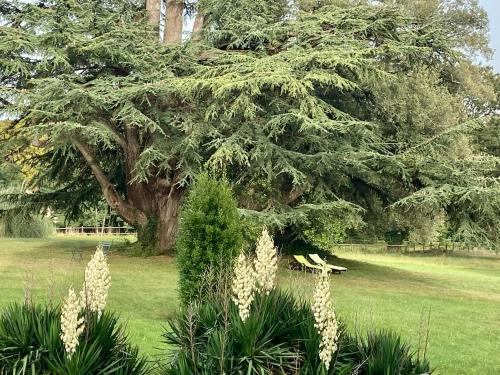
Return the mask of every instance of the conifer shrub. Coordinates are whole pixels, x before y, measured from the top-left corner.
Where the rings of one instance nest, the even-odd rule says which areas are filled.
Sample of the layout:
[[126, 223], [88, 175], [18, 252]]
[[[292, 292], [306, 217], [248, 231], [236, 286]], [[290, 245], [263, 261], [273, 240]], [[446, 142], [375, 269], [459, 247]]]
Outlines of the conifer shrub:
[[243, 243], [241, 226], [236, 204], [229, 185], [226, 181], [218, 180], [210, 177], [206, 174], [201, 174], [195, 182], [184, 203], [181, 214], [180, 232], [176, 243], [177, 259], [180, 273], [179, 288], [181, 301], [186, 305], [198, 296], [205, 273], [210, 269], [215, 267], [223, 269], [231, 266], [233, 260], [240, 251]]

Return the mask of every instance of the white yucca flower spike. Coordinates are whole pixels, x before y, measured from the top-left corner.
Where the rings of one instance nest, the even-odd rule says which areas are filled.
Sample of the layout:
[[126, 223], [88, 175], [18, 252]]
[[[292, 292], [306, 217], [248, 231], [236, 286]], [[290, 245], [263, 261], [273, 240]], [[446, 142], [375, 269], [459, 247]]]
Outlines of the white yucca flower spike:
[[238, 258], [235, 265], [232, 285], [233, 301], [238, 307], [240, 316], [243, 322], [250, 316], [250, 307], [254, 297], [255, 281], [253, 269], [251, 263], [243, 253], [241, 253]]
[[78, 318], [82, 309], [82, 302], [77, 296], [72, 287], [69, 290], [68, 295], [65, 299], [61, 312], [61, 338], [64, 344], [67, 353], [70, 358], [76, 350], [79, 342], [79, 337], [84, 329], [84, 317]]
[[277, 261], [277, 251], [274, 245], [274, 243], [266, 228], [264, 228], [262, 234], [257, 243], [256, 250], [256, 258], [254, 261], [256, 280], [258, 288], [261, 292], [268, 294], [274, 289], [275, 280], [278, 266]]
[[324, 364], [328, 371], [330, 364], [333, 355], [337, 349], [338, 331], [338, 325], [334, 309], [331, 302], [330, 294], [329, 271], [325, 266], [317, 276], [312, 309], [315, 320], [315, 327], [318, 331], [321, 337], [319, 357]]
[[85, 272], [85, 280], [81, 294], [81, 298], [85, 303], [86, 306], [89, 310], [97, 313], [99, 318], [101, 316], [106, 304], [111, 278], [106, 256], [101, 245], [99, 245], [96, 250], [92, 258], [87, 265]]

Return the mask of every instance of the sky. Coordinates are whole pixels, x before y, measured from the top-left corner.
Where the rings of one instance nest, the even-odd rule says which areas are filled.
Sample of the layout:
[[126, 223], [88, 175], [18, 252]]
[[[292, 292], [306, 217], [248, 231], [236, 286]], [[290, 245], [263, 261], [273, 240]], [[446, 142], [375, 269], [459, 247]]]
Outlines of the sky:
[[488, 13], [489, 20], [490, 26], [490, 35], [492, 48], [496, 51], [495, 52], [493, 59], [489, 64], [493, 65], [494, 68], [497, 73], [500, 73], [500, 0], [479, 0], [479, 2]]

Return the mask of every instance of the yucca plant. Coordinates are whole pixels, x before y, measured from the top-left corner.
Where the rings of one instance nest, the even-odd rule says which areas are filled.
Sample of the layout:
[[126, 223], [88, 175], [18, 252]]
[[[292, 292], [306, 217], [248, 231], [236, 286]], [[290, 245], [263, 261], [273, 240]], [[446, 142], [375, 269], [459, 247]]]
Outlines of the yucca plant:
[[369, 332], [366, 338], [359, 339], [359, 350], [364, 358], [364, 365], [360, 373], [368, 375], [397, 375], [401, 374], [412, 375], [428, 374], [432, 373], [428, 360], [416, 357], [416, 353], [411, 351], [409, 345], [403, 342], [400, 336], [391, 331], [381, 331]]
[[253, 301], [249, 317], [244, 321], [240, 318], [236, 305], [224, 296], [206, 298], [203, 302], [194, 303], [170, 322], [170, 329], [163, 334], [165, 343], [174, 348], [167, 364], [162, 364], [160, 375], [201, 375], [218, 373], [233, 374], [283, 374], [318, 375], [345, 375], [354, 373], [360, 375], [412, 375], [432, 373], [428, 361], [417, 358], [400, 336], [389, 331], [371, 332], [365, 337], [351, 335], [344, 324], [339, 323], [338, 346], [328, 370], [320, 360], [319, 355], [320, 339], [309, 303], [298, 300], [290, 293], [274, 289], [269, 295], [258, 294]]
[[46, 361], [49, 351], [58, 351], [62, 350], [62, 344], [59, 337], [59, 317], [56, 309], [38, 306], [28, 307], [17, 304], [13, 304], [3, 309], [0, 316], [0, 374], [45, 374], [48, 370], [48, 365]]
[[362, 361], [362, 356], [358, 349], [356, 338], [349, 333], [344, 323], [339, 320], [338, 348], [332, 361], [332, 365], [328, 371], [319, 358], [320, 337], [314, 324], [314, 318], [311, 314], [307, 314], [307, 310], [311, 310], [309, 304], [303, 302], [300, 309], [305, 310], [300, 315], [306, 318], [300, 326], [300, 337], [302, 337], [300, 349], [305, 355], [300, 371], [300, 375], [319, 375], [336, 374], [340, 375], [356, 373], [356, 370], [361, 366], [357, 365]]
[[326, 267], [317, 274], [312, 304], [276, 287], [277, 251], [272, 239], [265, 228], [257, 244], [254, 259], [243, 253], [238, 258], [231, 273], [219, 268], [215, 274], [205, 273], [203, 280], [208, 286], [196, 293], [203, 297], [193, 301], [175, 318], [170, 321], [170, 330], [164, 333], [165, 344], [175, 348], [170, 353], [170, 361], [159, 370], [161, 375], [231, 374], [261, 375], [268, 374], [321, 375], [415, 375], [420, 371], [429, 373], [428, 362], [415, 359], [407, 344], [403, 343], [398, 335], [384, 332], [369, 334], [366, 339], [350, 335], [344, 325], [338, 320], [331, 300], [329, 271]]
[[174, 374], [178, 375], [223, 373], [232, 374], [304, 374], [308, 375], [344, 373], [353, 368], [348, 360], [356, 341], [350, 337], [342, 325], [339, 335], [339, 349], [335, 363], [328, 372], [318, 359], [319, 337], [310, 307], [307, 303], [298, 301], [288, 292], [273, 289], [269, 295], [257, 294], [251, 308], [250, 316], [244, 321], [240, 318], [236, 304], [223, 298], [210, 298], [192, 305], [177, 317], [170, 321], [170, 329], [163, 335], [166, 343], [175, 348], [171, 355], [169, 365], [163, 367], [161, 374]]
[[60, 307], [29, 306], [14, 304], [4, 308], [0, 315], [0, 375], [48, 374], [69, 375], [102, 374], [131, 375], [144, 375], [150, 373], [150, 368], [145, 359], [138, 354], [138, 350], [129, 343], [123, 328], [119, 323], [116, 315], [105, 311], [99, 319], [96, 314], [89, 314], [86, 320], [86, 329], [74, 354], [70, 357], [66, 353], [61, 339], [60, 320]]

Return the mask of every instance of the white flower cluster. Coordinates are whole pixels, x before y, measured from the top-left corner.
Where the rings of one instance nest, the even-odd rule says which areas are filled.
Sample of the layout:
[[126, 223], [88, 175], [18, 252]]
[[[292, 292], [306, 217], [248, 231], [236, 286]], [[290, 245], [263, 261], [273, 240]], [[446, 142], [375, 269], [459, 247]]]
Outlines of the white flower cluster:
[[325, 365], [327, 370], [328, 370], [332, 357], [337, 349], [338, 329], [338, 325], [333, 307], [330, 298], [330, 294], [329, 271], [325, 266], [322, 271], [317, 276], [316, 285], [314, 295], [314, 301], [312, 308], [315, 320], [315, 327], [320, 335], [321, 336], [320, 351], [319, 355], [321, 360]]
[[256, 257], [253, 263], [244, 254], [240, 254], [235, 265], [232, 287], [233, 296], [233, 300], [238, 307], [241, 319], [244, 321], [249, 317], [251, 304], [254, 298], [254, 292], [257, 291], [263, 293], [269, 294], [274, 287], [277, 269], [277, 252], [272, 239], [266, 229], [264, 229], [261, 236], [258, 241], [256, 249]]
[[262, 234], [257, 243], [256, 250], [256, 258], [254, 261], [256, 282], [260, 291], [264, 293], [269, 294], [274, 287], [278, 264], [277, 263], [277, 251], [274, 245], [274, 243], [266, 228], [264, 228]]
[[97, 312], [99, 318], [100, 317], [106, 304], [110, 282], [110, 272], [106, 257], [103, 251], [102, 246], [98, 246], [92, 258], [89, 262], [85, 271], [85, 280], [81, 294], [81, 299], [85, 302], [86, 306], [90, 311]]
[[238, 258], [235, 266], [232, 286], [233, 298], [234, 303], [238, 306], [240, 316], [243, 322], [249, 317], [251, 304], [254, 298], [255, 281], [253, 269], [251, 263], [243, 253], [241, 253]]
[[77, 296], [72, 287], [71, 287], [62, 307], [61, 316], [61, 338], [64, 344], [66, 351], [70, 357], [73, 355], [79, 342], [78, 339], [84, 329], [84, 317], [78, 318], [82, 309], [82, 302]]

